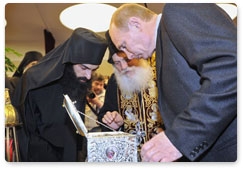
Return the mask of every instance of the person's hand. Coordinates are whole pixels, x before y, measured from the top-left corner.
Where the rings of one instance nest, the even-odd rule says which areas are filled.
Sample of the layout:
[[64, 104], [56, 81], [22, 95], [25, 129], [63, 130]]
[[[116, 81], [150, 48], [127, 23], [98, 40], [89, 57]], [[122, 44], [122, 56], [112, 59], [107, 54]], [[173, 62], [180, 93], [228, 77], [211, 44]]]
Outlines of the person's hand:
[[114, 112], [107, 111], [107, 112], [102, 119], [102, 122], [106, 124], [110, 127], [116, 130], [121, 126], [122, 126], [124, 122], [122, 116], [116, 111], [112, 111]]
[[101, 102], [97, 96], [92, 99], [91, 98], [87, 99], [88, 101], [89, 102], [93, 104], [93, 105], [97, 105], [95, 106], [100, 109], [103, 105], [104, 103], [102, 101]]
[[141, 155], [143, 163], [144, 162], [170, 162], [175, 161], [180, 158], [182, 157], [182, 155], [177, 149], [170, 141], [163, 131], [161, 132], [155, 136], [150, 140], [143, 145], [141, 151]]

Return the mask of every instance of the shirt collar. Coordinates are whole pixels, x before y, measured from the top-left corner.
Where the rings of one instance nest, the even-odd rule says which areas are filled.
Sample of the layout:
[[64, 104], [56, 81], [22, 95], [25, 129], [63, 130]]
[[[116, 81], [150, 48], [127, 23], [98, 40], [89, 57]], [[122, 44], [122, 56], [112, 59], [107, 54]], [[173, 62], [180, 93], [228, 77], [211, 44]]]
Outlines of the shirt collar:
[[157, 36], [157, 32], [159, 25], [162, 15], [161, 13], [159, 14], [158, 15], [156, 19], [156, 25], [155, 30], [156, 34], [155, 32], [155, 37], [154, 38], [156, 42]]

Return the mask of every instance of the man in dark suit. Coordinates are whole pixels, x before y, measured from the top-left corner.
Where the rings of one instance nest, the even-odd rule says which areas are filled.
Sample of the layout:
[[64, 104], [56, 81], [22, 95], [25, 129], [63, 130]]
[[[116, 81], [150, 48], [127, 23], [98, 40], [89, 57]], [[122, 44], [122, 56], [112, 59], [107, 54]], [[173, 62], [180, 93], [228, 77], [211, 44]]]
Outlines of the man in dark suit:
[[192, 161], [226, 161], [228, 162], [237, 160], [237, 29], [228, 15], [219, 7], [215, 4], [166, 4], [163, 11], [163, 16], [157, 14], [142, 6], [134, 4], [127, 4], [123, 5], [113, 14], [109, 30], [111, 38], [117, 49], [125, 52], [129, 59], [136, 58], [149, 58], [155, 50], [156, 54], [156, 64], [159, 106], [162, 117], [164, 121], [165, 131], [157, 135], [149, 141], [142, 147], [141, 154], [144, 161], [175, 161], [184, 159]]

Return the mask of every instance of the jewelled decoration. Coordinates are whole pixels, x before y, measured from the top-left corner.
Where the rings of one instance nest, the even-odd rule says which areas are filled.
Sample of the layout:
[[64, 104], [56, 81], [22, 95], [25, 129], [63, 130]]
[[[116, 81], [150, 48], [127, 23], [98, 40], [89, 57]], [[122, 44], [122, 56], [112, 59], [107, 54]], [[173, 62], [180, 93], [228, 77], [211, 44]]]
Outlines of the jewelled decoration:
[[121, 132], [111, 133], [113, 132], [103, 132], [103, 134], [88, 133], [90, 134], [88, 138], [88, 162], [137, 162], [137, 150], [136, 137], [133, 135], [127, 133]]

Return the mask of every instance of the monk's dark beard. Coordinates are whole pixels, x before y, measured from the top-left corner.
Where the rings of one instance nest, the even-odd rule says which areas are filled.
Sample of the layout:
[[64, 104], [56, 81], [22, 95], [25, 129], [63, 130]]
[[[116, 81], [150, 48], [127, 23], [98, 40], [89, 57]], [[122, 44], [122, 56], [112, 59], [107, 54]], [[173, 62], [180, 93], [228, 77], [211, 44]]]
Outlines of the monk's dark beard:
[[[76, 105], [77, 110], [84, 112], [86, 96], [87, 92], [91, 85], [91, 81], [89, 80], [88, 80], [85, 82], [80, 82], [80, 76], [78, 79], [76, 76], [73, 69], [73, 65], [71, 64], [66, 64], [64, 74], [62, 78], [61, 77], [60, 82], [63, 87], [63, 94], [68, 94], [71, 100], [76, 102], [75, 107]], [[81, 79], [83, 79], [84, 80], [83, 76]]]

